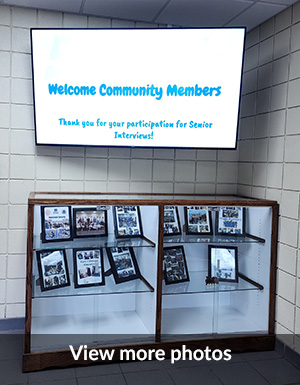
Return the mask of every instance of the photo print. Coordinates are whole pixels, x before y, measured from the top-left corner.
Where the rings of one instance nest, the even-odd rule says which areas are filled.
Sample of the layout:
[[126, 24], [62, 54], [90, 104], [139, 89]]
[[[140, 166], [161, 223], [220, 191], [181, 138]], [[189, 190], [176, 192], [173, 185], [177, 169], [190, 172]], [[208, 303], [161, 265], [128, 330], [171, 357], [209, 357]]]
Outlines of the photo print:
[[73, 221], [74, 237], [79, 238], [91, 237], [104, 236], [108, 236], [107, 225], [107, 210], [99, 210], [95, 207], [91, 207], [87, 208], [73, 208]]
[[167, 285], [189, 281], [189, 277], [187, 265], [183, 246], [175, 246], [171, 247], [167, 247], [163, 248], [163, 268], [165, 284]]
[[74, 267], [74, 278], [75, 288], [103, 285], [105, 284], [104, 270], [102, 248], [90, 248], [88, 249], [73, 249]]
[[143, 235], [141, 221], [140, 210], [138, 206], [114, 206], [115, 231], [116, 238], [127, 237], [139, 237]]
[[132, 247], [113, 247], [111, 248], [107, 248], [107, 253], [111, 268], [116, 284], [140, 278], [141, 276], [135, 255]]
[[238, 251], [237, 247], [231, 246], [233, 247], [221, 246], [216, 246], [208, 245], [208, 267], [209, 277], [217, 277], [220, 282], [238, 282]]
[[180, 223], [179, 218], [178, 210], [177, 206], [164, 206], [164, 234], [165, 236], [172, 235], [180, 235], [181, 233]]
[[71, 224], [71, 210], [70, 206], [56, 206], [58, 207], [50, 206], [41, 206], [42, 230], [42, 242], [67, 241], [72, 239]]
[[216, 233], [220, 235], [244, 235], [245, 213], [245, 209], [241, 207], [221, 207], [219, 211], [216, 212], [216, 220], [217, 226]]
[[36, 252], [38, 265], [39, 274], [41, 291], [45, 291], [53, 289], [56, 289], [67, 286], [70, 286], [70, 282], [65, 250], [42, 250]]
[[185, 212], [186, 234], [189, 235], [196, 235], [200, 234], [211, 235], [213, 234], [211, 212], [209, 211], [207, 206], [189, 206], [185, 208]]

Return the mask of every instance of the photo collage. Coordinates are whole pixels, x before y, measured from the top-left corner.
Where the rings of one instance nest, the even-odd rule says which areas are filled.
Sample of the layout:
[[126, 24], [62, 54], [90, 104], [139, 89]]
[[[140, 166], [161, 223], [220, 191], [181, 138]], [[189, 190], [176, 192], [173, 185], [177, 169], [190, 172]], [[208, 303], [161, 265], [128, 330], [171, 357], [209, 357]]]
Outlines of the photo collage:
[[[108, 237], [108, 216], [106, 207], [77, 207], [72, 210], [70, 206], [41, 206], [41, 237], [42, 243], [57, 242], [76, 240], [76, 246], [80, 246], [83, 241], [77, 240], [81, 238]], [[73, 249], [74, 285], [76, 289], [84, 287], [105, 285], [105, 276], [109, 275], [104, 266], [104, 256], [102, 247], [74, 247]], [[43, 250], [36, 252], [41, 291], [70, 286], [70, 281], [67, 259], [67, 247], [62, 247], [53, 251]], [[105, 247], [108, 261], [107, 265], [116, 283], [120, 283], [141, 278], [136, 256], [132, 247]], [[136, 206], [118, 206], [113, 208], [115, 236], [129, 238], [143, 236], [140, 212], [140, 208]]]
[[[241, 207], [220, 207], [214, 210], [206, 206], [188, 206], [183, 208], [185, 224], [183, 230], [188, 236], [209, 235], [213, 235], [215, 230], [215, 235], [222, 236], [236, 236], [245, 235], [245, 208]], [[208, 274], [206, 281], [215, 284], [221, 282], [238, 282], [238, 248], [233, 246], [216, 246], [208, 245]], [[163, 247], [163, 264], [164, 280], [166, 285], [189, 281], [189, 277], [188, 268], [183, 245], [176, 245], [175, 247]], [[178, 207], [174, 206], [164, 206], [164, 236], [173, 235], [181, 235], [180, 222]], [[215, 211], [215, 226], [213, 226], [213, 220], [212, 211]], [[207, 241], [213, 241], [213, 238], [208, 238]], [[225, 243], [227, 238], [224, 238]]]

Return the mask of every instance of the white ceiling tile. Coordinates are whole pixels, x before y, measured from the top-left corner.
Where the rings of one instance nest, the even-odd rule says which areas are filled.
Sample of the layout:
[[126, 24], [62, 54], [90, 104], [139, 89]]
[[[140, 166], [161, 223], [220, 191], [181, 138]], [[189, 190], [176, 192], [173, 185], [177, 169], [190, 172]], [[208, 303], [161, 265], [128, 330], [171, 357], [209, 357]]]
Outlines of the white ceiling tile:
[[162, 24], [171, 24], [180, 26], [203, 27], [239, 26], [244, 25], [250, 30], [271, 17], [280, 12], [287, 7], [298, 2], [298, 0], [0, 0], [0, 3], [6, 5], [55, 11], [84, 15], [110, 17], [108, 18], [145, 22], [154, 22]]
[[16, 6], [32, 8], [48, 10], [75, 13], [79, 13], [82, 1], [83, 0], [3, 0], [3, 4], [8, 5], [14, 5]]
[[86, 0], [83, 9], [83, 13], [109, 17], [116, 18], [135, 20], [140, 21], [152, 21], [160, 10], [166, 4], [167, 0], [100, 0]]
[[254, 3], [254, 1], [222, 0], [183, 0], [172, 0], [168, 6], [166, 7], [155, 21], [160, 23], [180, 25], [185, 26], [214, 27], [218, 26], [221, 27]]
[[289, 6], [299, 1], [300, 0], [259, 0], [258, 3], [269, 3], [282, 5]]
[[265, 4], [261, 3], [256, 3], [244, 12], [231, 21], [225, 26], [234, 26], [247, 25], [247, 30], [249, 31], [258, 25], [267, 20], [276, 14], [280, 12], [286, 8], [286, 6], [282, 5], [266, 3]]

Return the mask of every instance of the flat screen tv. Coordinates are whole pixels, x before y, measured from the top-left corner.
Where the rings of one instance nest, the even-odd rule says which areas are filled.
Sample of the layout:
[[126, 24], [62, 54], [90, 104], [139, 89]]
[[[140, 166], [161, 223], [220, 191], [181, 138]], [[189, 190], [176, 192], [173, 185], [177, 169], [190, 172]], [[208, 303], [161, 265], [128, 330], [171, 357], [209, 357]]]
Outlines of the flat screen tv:
[[125, 146], [136, 147], [189, 148], [226, 148], [231, 149], [236, 147], [245, 32], [245, 28], [174, 29], [31, 29], [33, 82], [36, 140], [37, 145]]

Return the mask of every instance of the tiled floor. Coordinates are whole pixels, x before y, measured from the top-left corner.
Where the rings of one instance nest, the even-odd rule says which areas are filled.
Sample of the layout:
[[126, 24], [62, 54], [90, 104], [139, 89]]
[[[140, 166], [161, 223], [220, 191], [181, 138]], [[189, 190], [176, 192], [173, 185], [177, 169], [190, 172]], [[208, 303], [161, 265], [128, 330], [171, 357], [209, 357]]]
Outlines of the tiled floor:
[[66, 369], [57, 369], [28, 373], [22, 373], [21, 366], [23, 343], [23, 335], [17, 334], [0, 341], [0, 385], [105, 385], [223, 385], [285, 385], [289, 384], [300, 385], [300, 369], [295, 366], [275, 351], [255, 353], [234, 354], [230, 362], [198, 361], [179, 361], [175, 364], [171, 364], [170, 360], [160, 361], [133, 362], [70, 368]]

